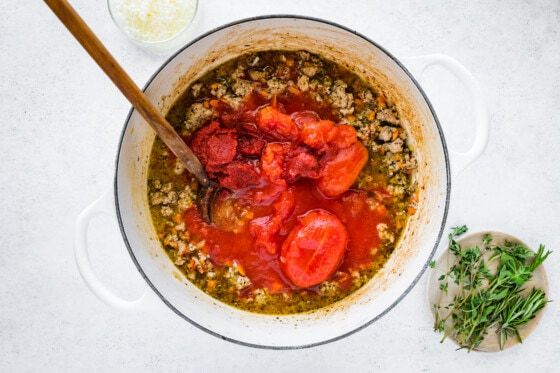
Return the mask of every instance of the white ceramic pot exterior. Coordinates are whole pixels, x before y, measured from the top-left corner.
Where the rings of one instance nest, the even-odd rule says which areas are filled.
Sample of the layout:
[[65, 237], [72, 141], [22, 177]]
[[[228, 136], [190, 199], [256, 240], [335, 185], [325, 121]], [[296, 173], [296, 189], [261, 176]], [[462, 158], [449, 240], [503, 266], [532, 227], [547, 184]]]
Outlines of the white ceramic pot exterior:
[[[114, 201], [122, 234], [133, 260], [151, 288], [176, 313], [199, 327], [222, 338], [251, 346], [274, 348], [298, 348], [324, 343], [344, 337], [371, 323], [386, 313], [406, 295], [419, 279], [438, 246], [447, 215], [450, 191], [450, 164], [442, 131], [428, 100], [414, 79], [399, 61], [373, 42], [343, 27], [319, 20], [289, 16], [274, 16], [244, 20], [215, 30], [194, 41], [176, 54], [153, 77], [145, 89], [146, 94], [164, 113], [192, 81], [214, 67], [242, 53], [271, 49], [306, 50], [350, 67], [378, 87], [398, 111], [416, 152], [418, 167], [415, 178], [419, 192], [419, 209], [411, 218], [396, 249], [385, 266], [368, 284], [341, 302], [311, 313], [286, 316], [272, 316], [247, 313], [218, 302], [195, 287], [178, 271], [160, 246], [151, 221], [147, 196], [147, 172], [149, 157], [155, 134], [136, 111], [131, 111], [122, 134], [117, 160]], [[91, 289], [102, 299], [117, 306], [128, 306], [109, 299], [109, 291], [87, 276], [88, 262], [80, 255], [86, 251], [85, 243], [76, 240], [76, 256], [80, 270]], [[89, 211], [80, 218], [76, 237], [86, 233]], [[420, 62], [421, 68], [438, 62], [436, 56]], [[471, 162], [483, 150], [483, 146], [466, 156]], [[484, 133], [476, 142], [485, 145]], [[466, 81], [473, 81], [467, 72]]]

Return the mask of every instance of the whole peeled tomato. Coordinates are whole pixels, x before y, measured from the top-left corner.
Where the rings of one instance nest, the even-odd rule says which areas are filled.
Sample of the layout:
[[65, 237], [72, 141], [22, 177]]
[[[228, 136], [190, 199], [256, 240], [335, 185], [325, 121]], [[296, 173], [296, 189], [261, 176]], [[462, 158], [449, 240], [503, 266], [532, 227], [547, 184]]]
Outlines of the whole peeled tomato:
[[346, 228], [336, 216], [322, 209], [316, 209], [298, 217], [297, 222], [286, 238], [282, 246], [280, 260], [282, 271], [294, 285], [300, 288], [307, 288], [318, 284], [330, 278], [336, 270], [341, 262], [347, 246], [348, 236]]

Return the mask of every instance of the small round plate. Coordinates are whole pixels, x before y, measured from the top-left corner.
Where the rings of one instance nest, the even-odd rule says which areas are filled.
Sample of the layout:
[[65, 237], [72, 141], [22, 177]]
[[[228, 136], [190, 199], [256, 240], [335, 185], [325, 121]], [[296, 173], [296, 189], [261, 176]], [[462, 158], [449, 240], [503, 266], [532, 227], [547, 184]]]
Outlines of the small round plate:
[[[447, 248], [440, 256], [436, 262], [434, 268], [430, 269], [430, 273], [427, 286], [427, 295], [430, 308], [435, 319], [435, 310], [434, 305], [439, 304], [448, 304], [452, 302], [454, 296], [458, 293], [459, 287], [450, 281], [447, 295], [441, 293], [439, 280], [440, 276], [447, 272], [454, 263], [457, 258]], [[526, 247], [530, 250], [532, 249], [515, 237], [504, 233], [496, 232], [486, 231], [471, 234], [455, 240], [461, 247], [465, 248], [477, 245], [481, 246], [485, 235], [490, 234], [492, 238], [492, 243], [500, 245], [506, 241], [515, 242]], [[525, 284], [523, 294], [529, 293], [534, 288], [539, 288], [543, 290], [548, 300], [548, 282], [544, 266], [540, 265], [533, 273], [533, 278]], [[488, 352], [495, 352], [500, 351], [499, 337], [496, 326], [495, 328], [488, 330], [482, 342], [473, 350]], [[522, 341], [526, 339], [536, 327], [542, 318], [544, 308], [537, 313], [535, 318], [518, 328]], [[511, 337], [506, 340], [503, 350], [520, 343], [515, 337]], [[456, 342], [451, 333], [448, 338]], [[493, 272], [496, 267], [489, 267]]]

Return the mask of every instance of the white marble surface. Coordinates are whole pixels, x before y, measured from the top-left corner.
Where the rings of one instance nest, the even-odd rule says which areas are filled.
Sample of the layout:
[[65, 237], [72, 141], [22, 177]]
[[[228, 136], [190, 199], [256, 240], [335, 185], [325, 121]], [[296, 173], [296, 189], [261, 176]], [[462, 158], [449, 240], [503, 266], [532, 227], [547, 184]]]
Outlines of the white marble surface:
[[[309, 349], [282, 351], [253, 349], [222, 341], [193, 327], [164, 306], [133, 312], [116, 311], [102, 303], [87, 289], [76, 268], [73, 256], [73, 230], [77, 216], [88, 204], [112, 186], [117, 141], [130, 106], [42, 2], [3, 0], [0, 4], [0, 156], [0, 372], [41, 371], [101, 371], [274, 372], [311, 371], [333, 372], [404, 371], [408, 372], [525, 371], [538, 367], [543, 372], [559, 371], [560, 297], [560, 240], [557, 232], [560, 225], [560, 4], [559, 0], [513, 1], [335, 1], [327, 0], [237, 1], [201, 0], [196, 35], [222, 24], [249, 16], [278, 13], [315, 16], [345, 25], [374, 40], [399, 57], [443, 52], [457, 59], [469, 69], [482, 86], [490, 112], [491, 132], [488, 148], [476, 163], [453, 180], [451, 208], [447, 225], [467, 224], [473, 231], [491, 229], [512, 233], [534, 247], [542, 243], [555, 252], [546, 262], [552, 300], [538, 328], [523, 344], [497, 354], [465, 353], [449, 342], [441, 344], [432, 329], [430, 311], [425, 299], [426, 276], [399, 305], [373, 325], [341, 341]], [[92, 259], [100, 277], [123, 297], [135, 298], [146, 287], [127, 255], [115, 222], [103, 217], [93, 220], [90, 232]], [[148, 55], [121, 37], [109, 18], [104, 1], [74, 0], [73, 4], [141, 87], [167, 57]], [[464, 105], [465, 95], [447, 74], [434, 69], [426, 74], [424, 84], [441, 117], [449, 146], [453, 149], [467, 149], [471, 133], [470, 112]]]

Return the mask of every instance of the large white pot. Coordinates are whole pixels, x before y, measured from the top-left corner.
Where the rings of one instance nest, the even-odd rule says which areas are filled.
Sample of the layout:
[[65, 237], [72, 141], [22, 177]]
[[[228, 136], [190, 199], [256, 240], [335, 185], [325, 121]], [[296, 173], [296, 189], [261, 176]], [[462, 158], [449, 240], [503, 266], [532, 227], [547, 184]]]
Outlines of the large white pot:
[[[189, 83], [214, 67], [242, 53], [270, 49], [307, 50], [348, 66], [381, 89], [388, 100], [395, 104], [416, 152], [418, 167], [416, 178], [419, 192], [419, 208], [411, 218], [396, 249], [385, 266], [369, 283], [341, 302], [315, 312], [286, 316], [271, 316], [248, 313], [218, 302], [198, 289], [179, 273], [161, 248], [151, 221], [147, 196], [147, 171], [150, 152], [155, 134], [135, 110], [131, 111], [123, 130], [117, 157], [114, 193], [98, 200], [82, 213], [77, 223], [75, 249], [78, 267], [90, 289], [101, 299], [114, 306], [123, 308], [142, 306], [142, 301], [128, 302], [117, 297], [96, 278], [88, 260], [86, 238], [88, 223], [92, 216], [103, 210], [116, 211], [123, 237], [132, 259], [152, 290], [178, 315], [204, 330], [224, 339], [252, 346], [274, 348], [295, 348], [311, 346], [342, 338], [370, 324], [391, 310], [416, 284], [432, 257], [442, 235], [449, 205], [451, 174], [450, 160], [440, 124], [425, 94], [404, 65], [380, 46], [353, 31], [332, 23], [314, 19], [290, 16], [271, 16], [246, 19], [214, 30], [192, 42], [167, 61], [148, 83], [145, 91], [149, 98], [165, 113]], [[486, 146], [488, 131], [486, 114], [478, 86], [470, 74], [452, 59], [440, 55], [409, 59], [406, 64], [421, 69], [437, 63], [448, 69], [464, 82], [474, 101], [477, 130], [473, 147], [467, 152], [453, 157], [454, 173], [473, 161]]]

